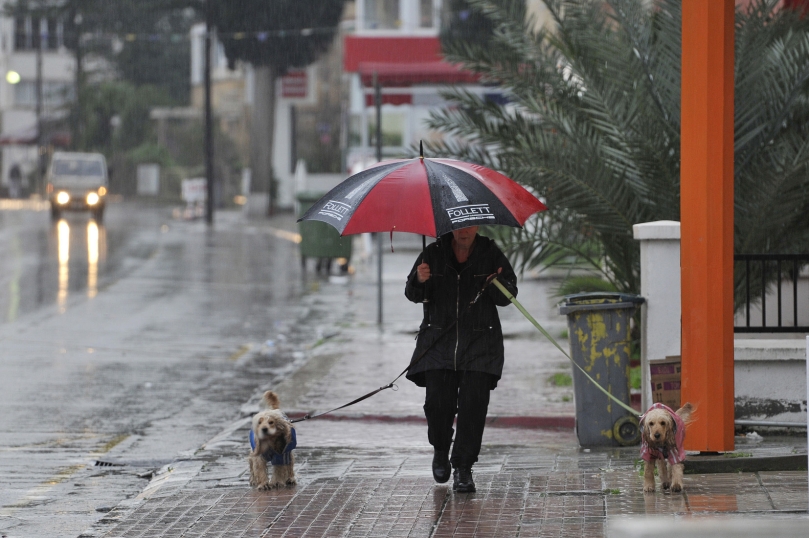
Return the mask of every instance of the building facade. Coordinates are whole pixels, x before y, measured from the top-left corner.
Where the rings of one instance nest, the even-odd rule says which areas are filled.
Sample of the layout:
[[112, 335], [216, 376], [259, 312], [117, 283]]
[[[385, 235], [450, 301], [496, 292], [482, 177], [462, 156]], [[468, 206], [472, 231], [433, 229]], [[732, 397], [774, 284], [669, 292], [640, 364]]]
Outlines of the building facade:
[[[3, 194], [8, 194], [10, 172], [15, 167], [21, 172], [22, 196], [35, 192], [42, 187], [37, 184], [38, 140], [42, 142], [43, 152], [47, 152], [49, 147], [69, 144], [69, 138], [63, 124], [74, 97], [76, 61], [73, 53], [65, 47], [64, 20], [27, 14], [15, 17], [7, 16], [0, 17], [0, 131], [0, 184]], [[41, 96], [37, 92], [38, 81], [41, 81]], [[3, 9], [12, 2], [3, 1]], [[42, 137], [38, 135], [42, 126]], [[43, 155], [43, 164], [47, 155]]]

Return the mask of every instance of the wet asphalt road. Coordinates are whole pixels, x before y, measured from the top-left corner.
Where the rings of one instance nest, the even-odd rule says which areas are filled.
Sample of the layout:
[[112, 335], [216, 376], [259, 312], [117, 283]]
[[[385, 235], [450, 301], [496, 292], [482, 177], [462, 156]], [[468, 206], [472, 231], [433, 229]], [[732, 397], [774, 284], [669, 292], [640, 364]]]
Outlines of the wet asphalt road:
[[[196, 449], [213, 436], [258, 389], [283, 376], [303, 354], [294, 350], [312, 337], [300, 321], [308, 315], [301, 299], [308, 287], [301, 274], [297, 245], [279, 228], [246, 222], [237, 213], [220, 213], [212, 230], [201, 221], [173, 220], [170, 208], [123, 203], [109, 206], [103, 225], [97, 225], [81, 213], [52, 224], [45, 208], [0, 209], [0, 453], [0, 536], [77, 536], [118, 502], [139, 492], [155, 469]], [[260, 361], [251, 360], [268, 338], [280, 343], [281, 352]], [[292, 216], [282, 228], [295, 230]]]

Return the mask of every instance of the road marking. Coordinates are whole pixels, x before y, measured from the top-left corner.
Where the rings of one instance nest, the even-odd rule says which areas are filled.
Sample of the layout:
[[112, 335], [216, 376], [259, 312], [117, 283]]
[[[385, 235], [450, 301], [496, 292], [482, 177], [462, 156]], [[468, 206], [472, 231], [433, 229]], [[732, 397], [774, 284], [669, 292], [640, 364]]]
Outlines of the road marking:
[[244, 345], [240, 346], [237, 350], [228, 357], [228, 360], [233, 361], [237, 360], [250, 350], [252, 346], [248, 344], [249, 345]]
[[[17, 501], [0, 508], [0, 518], [12, 517], [19, 509], [25, 508], [39, 503], [48, 499], [47, 493], [56, 486], [66, 481], [78, 472], [88, 467], [88, 463], [82, 463], [59, 469], [54, 475], [28, 491]], [[129, 437], [129, 434], [120, 434], [100, 447], [98, 451], [94, 452], [89, 455], [91, 459], [95, 459], [99, 456], [110, 451], [113, 448]]]
[[301, 243], [302, 239], [300, 234], [277, 228], [269, 227], [270, 233], [276, 237], [298, 244]]
[[0, 210], [26, 210], [43, 211], [48, 209], [50, 205], [47, 201], [24, 199], [4, 199], [0, 201]]
[[13, 235], [11, 248], [13, 257], [16, 262], [14, 266], [13, 273], [9, 283], [9, 292], [10, 296], [8, 313], [7, 317], [7, 321], [12, 322], [16, 320], [18, 312], [20, 300], [20, 279], [22, 272], [22, 254], [18, 235]]

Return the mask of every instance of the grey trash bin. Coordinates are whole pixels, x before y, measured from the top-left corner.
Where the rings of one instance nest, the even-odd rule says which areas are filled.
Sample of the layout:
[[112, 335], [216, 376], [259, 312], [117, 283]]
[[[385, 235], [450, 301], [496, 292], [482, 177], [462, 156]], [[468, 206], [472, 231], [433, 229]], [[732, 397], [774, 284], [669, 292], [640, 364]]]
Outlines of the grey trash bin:
[[[568, 316], [569, 339], [571, 358], [605, 389], [625, 404], [630, 405], [629, 369], [630, 353], [630, 321], [636, 307], [645, 301], [642, 297], [628, 294], [595, 292], [564, 296], [564, 303], [559, 305], [559, 313]], [[576, 415], [576, 433], [581, 446], [625, 446], [639, 443], [640, 438], [637, 417], [615, 403], [596, 387], [579, 369], [573, 367], [573, 378]]]

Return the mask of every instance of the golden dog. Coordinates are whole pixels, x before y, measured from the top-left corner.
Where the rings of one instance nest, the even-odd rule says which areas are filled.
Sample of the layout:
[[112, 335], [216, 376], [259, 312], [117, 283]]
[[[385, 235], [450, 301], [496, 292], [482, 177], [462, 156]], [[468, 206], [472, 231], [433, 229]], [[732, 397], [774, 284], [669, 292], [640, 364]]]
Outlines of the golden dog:
[[678, 492], [682, 491], [683, 485], [683, 462], [686, 456], [683, 446], [687, 424], [691, 422], [691, 416], [695, 408], [688, 402], [675, 412], [663, 404], [655, 403], [641, 418], [640, 424], [641, 430], [641, 456], [645, 463], [644, 478], [644, 492], [651, 493], [655, 491], [654, 469], [656, 464], [663, 489]]
[[[262, 490], [267, 490], [279, 487], [295, 485], [296, 481], [294, 470], [294, 458], [292, 451], [296, 445], [296, 436], [294, 428], [287, 417], [279, 409], [279, 401], [277, 395], [272, 391], [266, 391], [263, 396], [264, 401], [270, 409], [257, 413], [252, 420], [252, 431], [251, 442], [254, 446], [248, 458], [250, 474], [250, 485]], [[268, 465], [272, 465], [272, 478], [269, 477]]]

